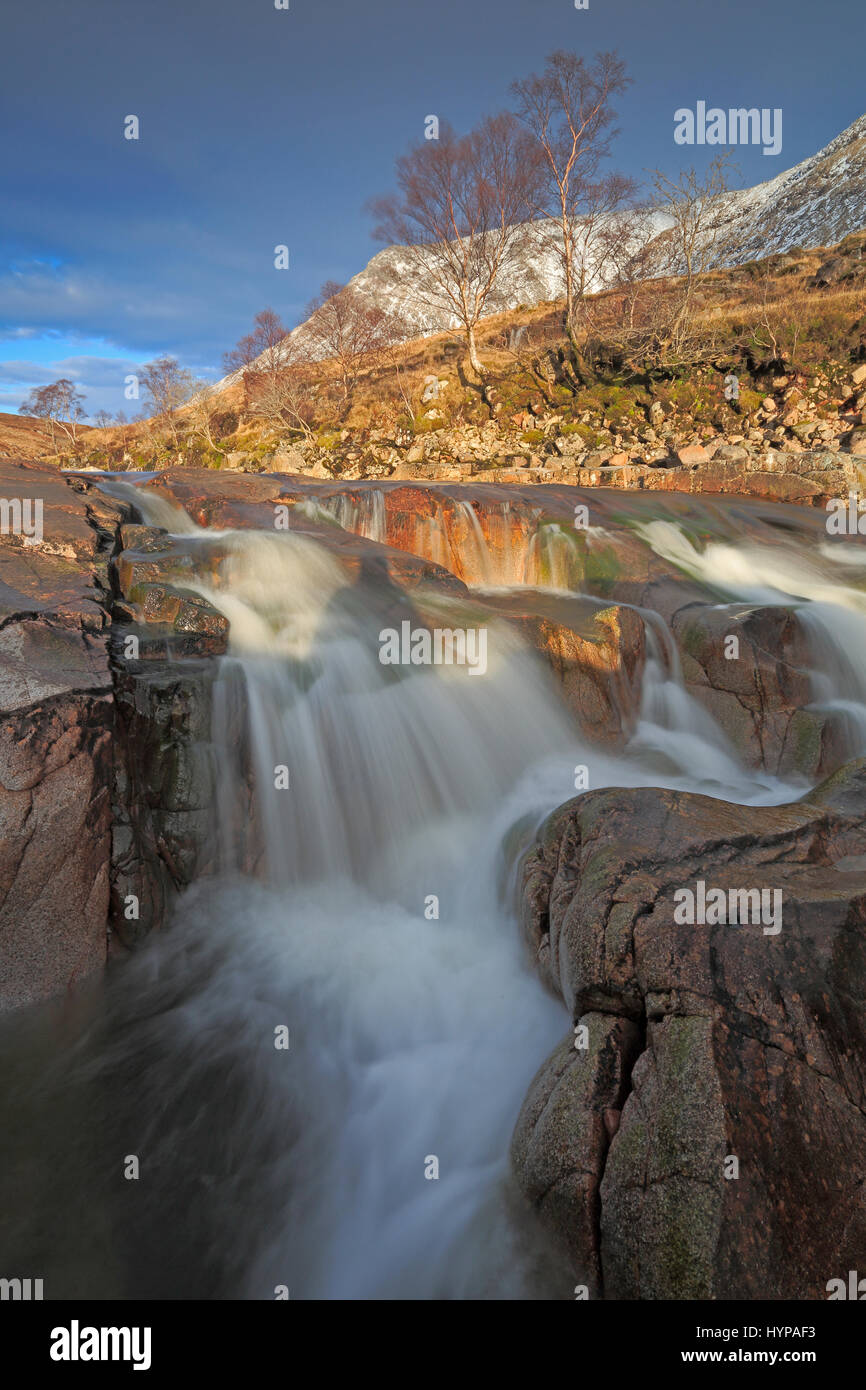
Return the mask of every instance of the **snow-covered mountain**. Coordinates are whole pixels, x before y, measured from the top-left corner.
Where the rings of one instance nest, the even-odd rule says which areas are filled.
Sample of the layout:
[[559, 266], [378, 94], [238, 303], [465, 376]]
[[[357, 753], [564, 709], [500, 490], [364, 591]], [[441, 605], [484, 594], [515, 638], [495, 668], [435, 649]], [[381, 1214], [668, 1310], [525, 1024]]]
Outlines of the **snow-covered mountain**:
[[[809, 247], [830, 245], [866, 225], [866, 114], [816, 154], [766, 182], [727, 196], [726, 229], [720, 239], [726, 248], [720, 263], [737, 264], [796, 246]], [[415, 265], [404, 247], [392, 246], [375, 255], [364, 269], [349, 282], [352, 289], [382, 309], [399, 317], [407, 326], [407, 337], [422, 336], [457, 326], [447, 310], [423, 301], [413, 281]], [[502, 271], [486, 309], [490, 314], [564, 297], [561, 263], [555, 251], [555, 225], [535, 224], [536, 235], [526, 237], [520, 251]], [[301, 346], [308, 331], [302, 323], [289, 336]], [[670, 222], [661, 214], [656, 214], [659, 235]], [[600, 281], [590, 287], [597, 290], [605, 287]]]
[[738, 190], [731, 198], [730, 228], [725, 241], [733, 240], [737, 254], [724, 257], [732, 264], [798, 246], [804, 248], [832, 245], [866, 225], [866, 115], [863, 115], [818, 153], [771, 180], [746, 190]]

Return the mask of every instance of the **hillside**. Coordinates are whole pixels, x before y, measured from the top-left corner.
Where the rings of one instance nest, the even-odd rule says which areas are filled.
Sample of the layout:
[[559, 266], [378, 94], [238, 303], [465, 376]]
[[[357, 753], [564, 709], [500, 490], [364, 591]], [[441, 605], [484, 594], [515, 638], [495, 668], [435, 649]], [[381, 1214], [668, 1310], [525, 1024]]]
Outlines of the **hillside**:
[[[719, 240], [726, 248], [718, 264], [731, 265], [791, 249], [829, 246], [866, 225], [866, 114], [813, 156], [764, 183], [729, 194], [727, 214]], [[456, 326], [448, 311], [420, 302], [412, 283], [413, 267], [404, 247], [392, 246], [374, 256], [365, 268], [348, 283], [353, 290], [379, 308], [394, 315], [407, 325], [409, 336], [434, 334]], [[493, 314], [559, 299], [564, 293], [561, 264], [552, 244], [557, 240], [555, 224], [540, 223], [526, 240], [519, 257], [502, 271], [488, 307]], [[300, 324], [289, 336], [303, 347], [308, 335], [307, 324]], [[659, 237], [671, 222], [662, 214], [656, 214]], [[598, 279], [590, 288], [598, 293], [606, 287]], [[223, 385], [237, 379], [236, 375], [227, 377]]]
[[49, 429], [42, 421], [27, 417], [0, 412], [0, 458], [22, 457], [37, 458], [51, 455], [54, 451], [52, 447]]
[[769, 181], [747, 190], [738, 191], [732, 200], [731, 233], [736, 242], [736, 263], [773, 251], [784, 251], [796, 246], [803, 248], [829, 245], [866, 226], [866, 118], [865, 114], [815, 155]]
[[[396, 478], [456, 479], [490, 469], [536, 482], [565, 473], [606, 468], [663, 470], [676, 465], [681, 449], [713, 442], [730, 445], [747, 467], [776, 455], [779, 472], [812, 450], [866, 454], [866, 233], [857, 233], [830, 247], [778, 253], [759, 262], [713, 271], [698, 293], [696, 329], [702, 353], [690, 366], [648, 373], [600, 356], [593, 380], [576, 382], [563, 344], [561, 303], [494, 315], [483, 323], [478, 346], [489, 373], [483, 386], [466, 376], [462, 345], [446, 333], [403, 344], [391, 363], [364, 372], [346, 407], [328, 391], [335, 375], [332, 363], [315, 364], [310, 381], [311, 418], [307, 431], [271, 426], [255, 415], [237, 384], [214, 398], [207, 436], [191, 410], [177, 412], [178, 445], [157, 420], [90, 433], [76, 461], [92, 467], [149, 470], [181, 465], [256, 472], [278, 470], [331, 479]], [[620, 319], [620, 293], [611, 289], [593, 298], [592, 316], [601, 339]], [[723, 398], [723, 377], [733, 368], [739, 376], [742, 396], [736, 411]], [[647, 283], [647, 298], [669, 294], [674, 280]]]

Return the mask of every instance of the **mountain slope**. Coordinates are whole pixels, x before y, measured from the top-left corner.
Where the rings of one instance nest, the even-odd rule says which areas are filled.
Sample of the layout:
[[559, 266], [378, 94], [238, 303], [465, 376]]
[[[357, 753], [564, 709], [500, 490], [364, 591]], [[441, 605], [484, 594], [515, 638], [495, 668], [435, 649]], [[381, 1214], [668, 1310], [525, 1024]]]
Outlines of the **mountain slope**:
[[[829, 246], [866, 225], [866, 114], [815, 155], [766, 182], [730, 195], [730, 212], [723, 238], [727, 249], [718, 264], [734, 265], [793, 247]], [[392, 246], [374, 256], [365, 268], [349, 282], [352, 289], [378, 307], [399, 317], [406, 325], [406, 338], [423, 336], [457, 327], [448, 310], [421, 301], [413, 284], [413, 263], [403, 247]], [[564, 291], [561, 263], [552, 244], [556, 235], [554, 223], [539, 223], [511, 264], [503, 269], [486, 309], [491, 314], [562, 298]], [[302, 347], [308, 334], [307, 324], [301, 324], [288, 336]], [[671, 221], [658, 213], [658, 228], [660, 235]], [[225, 378], [224, 385], [240, 379], [239, 372]], [[590, 287], [595, 291], [606, 287], [600, 279]]]
[[[40, 419], [0, 412], [0, 457], [16, 457], [37, 458], [50, 455], [55, 452], [52, 442], [50, 430], [46, 422]], [[79, 430], [82, 434], [86, 432], [88, 427], [79, 425]], [[59, 440], [63, 440], [62, 432], [58, 431]]]
[[737, 255], [725, 259], [732, 264], [796, 246], [806, 248], [831, 245], [866, 225], [866, 118], [865, 114], [815, 155], [769, 181], [733, 195], [730, 233], [735, 241]]

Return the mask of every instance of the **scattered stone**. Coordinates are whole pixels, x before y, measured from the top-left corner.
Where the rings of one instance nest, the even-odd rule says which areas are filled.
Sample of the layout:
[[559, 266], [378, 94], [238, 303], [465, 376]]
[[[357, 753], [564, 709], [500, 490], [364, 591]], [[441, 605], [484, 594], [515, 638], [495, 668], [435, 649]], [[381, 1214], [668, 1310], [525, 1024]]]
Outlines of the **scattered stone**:
[[691, 444], [677, 450], [677, 458], [684, 467], [691, 467], [709, 462], [711, 455], [704, 446], [697, 444]]

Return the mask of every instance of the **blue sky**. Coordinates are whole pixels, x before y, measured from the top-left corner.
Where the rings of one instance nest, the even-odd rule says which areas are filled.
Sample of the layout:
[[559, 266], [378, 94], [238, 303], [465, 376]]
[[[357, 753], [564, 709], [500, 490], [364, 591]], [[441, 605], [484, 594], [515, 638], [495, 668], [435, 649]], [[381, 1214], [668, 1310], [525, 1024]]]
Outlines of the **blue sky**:
[[[862, 71], [866, 22], [862, 0], [764, 0], [759, 6], [739, 0], [590, 0], [589, 10], [577, 11], [572, 0], [291, 0], [287, 12], [266, 0], [46, 0], [6, 12], [0, 68], [0, 410], [15, 410], [31, 386], [68, 374], [84, 391], [89, 411], [124, 408], [123, 376], [151, 356], [170, 351], [200, 375], [218, 375], [220, 360], [262, 307], [271, 303], [291, 326], [325, 279], [348, 280], [376, 251], [363, 203], [391, 186], [394, 157], [422, 135], [425, 115], [436, 114], [460, 128], [507, 104], [510, 81], [540, 67], [551, 50], [565, 46], [588, 55], [614, 47], [626, 61], [634, 85], [621, 100], [615, 166], [639, 179], [653, 166], [673, 171], [712, 153], [675, 146], [673, 112], [702, 100], [716, 106], [782, 107], [785, 139], [777, 159], [750, 147], [736, 151], [743, 184], [759, 183], [816, 151], [866, 109]], [[290, 246], [290, 269], [274, 269], [273, 247]], [[124, 117], [140, 119], [140, 140], [123, 139]]]

